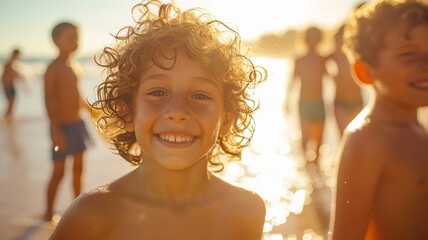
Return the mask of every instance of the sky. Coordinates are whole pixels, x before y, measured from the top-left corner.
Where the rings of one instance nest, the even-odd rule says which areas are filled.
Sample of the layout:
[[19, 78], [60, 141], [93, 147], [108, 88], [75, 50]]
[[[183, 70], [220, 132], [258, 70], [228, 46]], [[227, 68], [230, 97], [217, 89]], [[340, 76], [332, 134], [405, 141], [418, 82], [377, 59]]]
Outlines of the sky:
[[[50, 36], [51, 29], [58, 23], [62, 21], [70, 21], [75, 23], [79, 26], [80, 42], [76, 55], [83, 56], [93, 55], [97, 51], [108, 45], [113, 39], [110, 34], [115, 33], [123, 26], [132, 25], [131, 8], [141, 0], [0, 0], [0, 56], [7, 56], [16, 47], [20, 48], [23, 56], [38, 57], [54, 57], [57, 53]], [[244, 40], [253, 40], [263, 33], [272, 33], [278, 31], [283, 31], [289, 28], [303, 28], [309, 25], [317, 25], [323, 28], [333, 28], [339, 26], [345, 19], [350, 10], [364, 0], [175, 0], [176, 4], [183, 9], [201, 7], [206, 9], [221, 21], [234, 24], [238, 29]]]

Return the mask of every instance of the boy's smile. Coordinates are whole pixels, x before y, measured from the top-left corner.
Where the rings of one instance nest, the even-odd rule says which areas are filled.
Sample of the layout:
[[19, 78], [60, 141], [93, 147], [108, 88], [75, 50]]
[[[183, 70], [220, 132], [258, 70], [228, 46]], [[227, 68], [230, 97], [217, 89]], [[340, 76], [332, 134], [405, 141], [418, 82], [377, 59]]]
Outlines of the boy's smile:
[[[178, 146], [193, 142], [194, 141], [196, 140], [196, 137], [190, 135], [185, 133], [184, 134], [171, 132], [164, 132], [156, 135], [160, 138], [160, 140], [165, 142], [165, 144], [169, 143], [173, 143], [180, 144]], [[174, 147], [174, 145], [171, 146]]]
[[[153, 64], [141, 74], [139, 87], [134, 102], [134, 124], [137, 141], [142, 150], [143, 164], [157, 163], [164, 168], [171, 170], [183, 170], [192, 166], [209, 153], [216, 142], [223, 125], [224, 108], [223, 91], [221, 84], [215, 81], [208, 72], [196, 61], [191, 59], [183, 52], [179, 52], [174, 67], [168, 71]], [[162, 58], [160, 62], [166, 66], [170, 66], [173, 61]]]

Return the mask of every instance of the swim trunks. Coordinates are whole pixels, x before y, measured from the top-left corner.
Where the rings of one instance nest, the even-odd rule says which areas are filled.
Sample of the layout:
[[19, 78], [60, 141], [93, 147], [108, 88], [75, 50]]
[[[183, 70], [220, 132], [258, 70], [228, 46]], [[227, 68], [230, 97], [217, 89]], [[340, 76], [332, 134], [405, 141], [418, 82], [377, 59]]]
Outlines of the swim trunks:
[[363, 103], [362, 100], [352, 101], [334, 100], [334, 106], [337, 108], [341, 108], [347, 111], [348, 112], [352, 112], [363, 107]]
[[[83, 121], [79, 120], [78, 122], [67, 124], [61, 124], [60, 127], [64, 134], [65, 135], [67, 147], [65, 151], [55, 151], [53, 146], [52, 153], [52, 159], [55, 163], [55, 161], [65, 160], [68, 155], [72, 155], [84, 152], [87, 148], [89, 146], [90, 140], [89, 136]], [[52, 133], [52, 127], [51, 130]]]
[[7, 98], [14, 97], [15, 97], [16, 93], [16, 91], [14, 87], [12, 86], [13, 87], [8, 87], [6, 88], [5, 86], [4, 91]]
[[303, 120], [314, 122], [324, 122], [325, 118], [325, 113], [324, 102], [322, 101], [301, 100], [300, 99], [299, 104], [300, 117]]

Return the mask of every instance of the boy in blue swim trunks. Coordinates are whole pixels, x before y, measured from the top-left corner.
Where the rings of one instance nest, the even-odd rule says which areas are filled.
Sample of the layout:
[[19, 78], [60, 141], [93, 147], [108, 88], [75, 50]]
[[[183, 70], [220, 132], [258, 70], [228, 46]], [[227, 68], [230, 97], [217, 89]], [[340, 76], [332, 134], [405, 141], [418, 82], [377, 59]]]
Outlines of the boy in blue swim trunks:
[[20, 52], [18, 49], [14, 49], [12, 53], [10, 58], [7, 62], [4, 67], [4, 71], [2, 77], [3, 90], [8, 101], [8, 106], [6, 111], [4, 115], [4, 120], [8, 121], [11, 120], [14, 103], [15, 96], [16, 94], [16, 90], [14, 84], [15, 80], [17, 80], [20, 76], [20, 75], [17, 68], [17, 64], [19, 60]]
[[[305, 42], [307, 46], [307, 53], [303, 56], [296, 59], [295, 62], [294, 74], [290, 80], [290, 83], [287, 89], [287, 103], [289, 106], [291, 93], [298, 81], [301, 83], [299, 105], [299, 111], [302, 137], [301, 138], [303, 152], [308, 163], [314, 162], [313, 166], [319, 167], [318, 159], [319, 157], [319, 150], [322, 141], [323, 135], [325, 116], [325, 110], [322, 95], [322, 79], [327, 73], [325, 66], [326, 57], [320, 55], [317, 48], [321, 40], [322, 32], [317, 27], [309, 27], [305, 33]], [[312, 149], [308, 149], [309, 143], [311, 141], [315, 142], [315, 147]]]
[[84, 123], [81, 119], [79, 113], [81, 105], [86, 103], [82, 100], [79, 93], [78, 86], [79, 73], [76, 64], [69, 56], [78, 48], [78, 40], [77, 27], [70, 23], [65, 22], [57, 25], [53, 28], [52, 35], [53, 40], [59, 51], [59, 56], [49, 65], [45, 74], [45, 103], [51, 126], [52, 147], [53, 171], [47, 190], [47, 197], [45, 219], [51, 221], [53, 213], [53, 206], [58, 186], [64, 174], [65, 160], [67, 156], [72, 155], [74, 159], [73, 166], [73, 186], [75, 197], [79, 196], [81, 191], [81, 179], [83, 163], [83, 153], [86, 149], [87, 143], [89, 139]]

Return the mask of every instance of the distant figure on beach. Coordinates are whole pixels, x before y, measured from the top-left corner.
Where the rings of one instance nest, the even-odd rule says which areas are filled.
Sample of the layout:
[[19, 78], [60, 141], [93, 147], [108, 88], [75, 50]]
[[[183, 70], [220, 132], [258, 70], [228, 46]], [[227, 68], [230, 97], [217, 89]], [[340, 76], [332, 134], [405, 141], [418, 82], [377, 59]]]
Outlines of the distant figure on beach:
[[335, 83], [336, 87], [334, 102], [334, 111], [336, 120], [340, 134], [343, 134], [343, 132], [346, 127], [352, 120], [363, 108], [363, 101], [361, 91], [361, 89], [353, 78], [349, 62], [345, 54], [342, 50], [343, 40], [343, 32], [344, 26], [342, 25], [334, 36], [335, 44], [335, 50], [326, 58], [335, 64], [335, 73], [330, 73]]
[[18, 64], [20, 53], [19, 49], [14, 49], [10, 57], [4, 66], [4, 70], [3, 72], [2, 79], [3, 89], [8, 102], [7, 108], [5, 113], [3, 119], [8, 122], [12, 120], [16, 91], [15, 86], [15, 81], [21, 77], [18, 68]]
[[59, 50], [59, 55], [48, 67], [44, 76], [45, 84], [45, 101], [47, 113], [50, 121], [50, 126], [52, 141], [52, 150], [53, 170], [47, 191], [47, 201], [45, 217], [46, 220], [51, 220], [53, 215], [53, 207], [59, 183], [62, 179], [64, 174], [65, 162], [67, 156], [72, 155], [74, 159], [73, 164], [73, 186], [75, 197], [79, 196], [81, 192], [81, 179], [83, 164], [83, 153], [86, 149], [89, 138], [83, 121], [80, 116], [80, 109], [83, 104], [88, 104], [80, 98], [78, 86], [78, 81], [80, 77], [80, 73], [77, 63], [71, 59], [71, 54], [78, 48], [78, 37], [77, 26], [67, 22], [63, 22], [55, 26], [52, 31], [52, 37], [55, 44]]
[[417, 109], [428, 105], [427, 79], [428, 75], [428, 3], [424, 0], [415, 1], [377, 0], [363, 5], [360, 9], [353, 12], [346, 24], [344, 46], [356, 76], [361, 83], [369, 86], [373, 93], [370, 102], [345, 130], [338, 152], [338, 170], [336, 191], [334, 196], [330, 236], [333, 240], [372, 239], [428, 239], [428, 135], [417, 120]]
[[[325, 117], [325, 110], [322, 92], [322, 79], [327, 73], [325, 66], [326, 58], [320, 55], [317, 49], [322, 37], [322, 33], [321, 30], [315, 27], [309, 27], [305, 33], [305, 42], [307, 47], [307, 51], [305, 55], [295, 60], [294, 67], [294, 72], [286, 91], [287, 91], [286, 108], [290, 109], [290, 99], [291, 93], [299, 80], [300, 84], [299, 113], [300, 116], [301, 130], [302, 135], [301, 139], [303, 151], [306, 159], [309, 163], [313, 162], [319, 168], [319, 149], [322, 142]], [[313, 145], [311, 149], [309, 145]], [[313, 144], [308, 144], [312, 142]]]
[[132, 11], [137, 25], [124, 28], [116, 34], [117, 45], [104, 49], [97, 63], [106, 68], [107, 76], [98, 88], [97, 100], [92, 106], [103, 114], [98, 120], [98, 126], [101, 133], [107, 137], [115, 150], [126, 160], [138, 167], [126, 175], [106, 185], [79, 196], [64, 214], [50, 239], [223, 239], [261, 240], [265, 218], [265, 203], [256, 193], [230, 184], [219, 178], [212, 172], [222, 170], [224, 160], [240, 159], [242, 149], [246, 147], [251, 139], [254, 128], [253, 112], [258, 108], [248, 91], [267, 78], [263, 67], [256, 67], [240, 51], [240, 35], [200, 8], [181, 11], [175, 4], [163, 4], [158, 1], [148, 1], [135, 6]]

